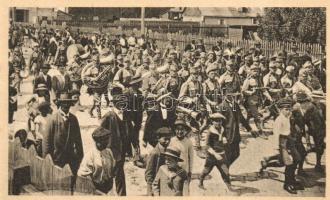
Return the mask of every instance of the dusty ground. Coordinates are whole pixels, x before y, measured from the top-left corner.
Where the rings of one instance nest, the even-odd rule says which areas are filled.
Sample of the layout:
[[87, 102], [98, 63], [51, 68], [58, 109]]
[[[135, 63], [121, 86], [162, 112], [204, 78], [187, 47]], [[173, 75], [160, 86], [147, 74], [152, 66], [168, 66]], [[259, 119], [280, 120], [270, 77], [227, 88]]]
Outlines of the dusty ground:
[[[205, 184], [206, 190], [198, 189], [198, 174], [203, 170], [204, 160], [196, 156], [193, 171], [193, 179], [190, 186], [190, 195], [195, 196], [214, 196], [218, 195], [225, 196], [325, 196], [325, 175], [314, 172], [315, 156], [313, 153], [308, 155], [304, 168], [309, 177], [297, 177], [302, 181], [306, 188], [304, 191], [299, 191], [297, 195], [291, 195], [283, 190], [284, 168], [267, 168], [268, 176], [264, 177], [259, 177], [256, 173], [260, 168], [260, 160], [266, 156], [273, 155], [276, 151], [278, 142], [278, 138], [274, 136], [269, 136], [267, 140], [259, 138], [252, 138], [242, 130], [242, 137], [241, 154], [231, 167], [230, 171], [236, 191], [232, 192], [227, 191], [225, 185], [222, 180], [219, 172], [214, 168]], [[84, 112], [77, 111], [74, 107], [70, 110], [77, 115], [81, 127], [82, 137], [85, 153], [94, 144], [90, 135], [99, 122], [96, 118], [91, 119], [88, 114], [88, 108], [92, 102], [92, 98], [83, 92], [81, 99], [82, 104], [86, 107]], [[127, 192], [129, 196], [142, 195], [146, 195], [146, 183], [144, 177], [144, 169], [136, 167], [130, 161], [125, 164], [127, 188]], [[32, 94], [32, 86], [31, 79], [25, 79], [22, 88], [22, 96], [18, 97], [19, 108], [14, 117], [15, 121], [9, 128], [10, 135], [16, 130], [26, 127], [27, 114], [24, 105]], [[141, 144], [142, 154], [146, 154], [151, 150], [149, 145], [144, 149]], [[109, 108], [102, 108], [102, 114], [106, 113]], [[271, 128], [271, 123], [265, 125]], [[323, 159], [323, 165], [325, 162], [325, 155]]]

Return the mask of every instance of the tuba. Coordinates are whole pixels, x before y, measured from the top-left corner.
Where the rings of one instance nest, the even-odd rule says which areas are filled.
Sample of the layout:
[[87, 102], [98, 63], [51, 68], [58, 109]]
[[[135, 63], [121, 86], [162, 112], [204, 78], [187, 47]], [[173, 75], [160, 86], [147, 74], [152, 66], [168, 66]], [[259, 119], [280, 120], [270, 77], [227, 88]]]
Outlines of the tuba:
[[181, 106], [177, 106], [176, 110], [177, 112], [185, 114], [193, 118], [194, 120], [199, 121], [200, 121], [202, 116], [201, 117], [201, 113], [185, 108]]
[[109, 83], [112, 70], [112, 67], [109, 65], [105, 65], [103, 68], [103, 69], [96, 78], [96, 80], [91, 80], [91, 77], [87, 76], [86, 73], [89, 69], [95, 66], [96, 65], [92, 62], [93, 63], [89, 63], [84, 67], [83, 68], [81, 74], [81, 78], [82, 82], [88, 86], [89, 88], [96, 89], [100, 89], [108, 86]]

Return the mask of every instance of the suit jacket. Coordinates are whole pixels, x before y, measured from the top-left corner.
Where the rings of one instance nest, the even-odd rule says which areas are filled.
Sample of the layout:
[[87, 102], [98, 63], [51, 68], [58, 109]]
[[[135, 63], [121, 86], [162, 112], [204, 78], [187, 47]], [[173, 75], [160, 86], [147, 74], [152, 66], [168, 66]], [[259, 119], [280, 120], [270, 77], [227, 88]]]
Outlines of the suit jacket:
[[160, 148], [160, 144], [157, 144], [155, 148], [151, 151], [148, 157], [146, 165], [145, 177], [147, 184], [151, 186], [152, 182], [153, 182], [160, 167], [161, 166], [165, 164], [165, 159], [163, 155], [160, 153], [164, 153], [164, 148], [162, 149]]
[[51, 90], [52, 86], [52, 81], [50, 76], [48, 75], [46, 75], [46, 79], [45, 80], [44, 76], [40, 73], [36, 78], [34, 81], [34, 90], [33, 88], [34, 93], [36, 93], [35, 89], [37, 88], [38, 84], [41, 84], [42, 83], [46, 85], [49, 91]]
[[162, 165], [159, 169], [152, 185], [152, 188], [155, 196], [183, 196], [184, 184], [185, 186], [184, 182], [188, 179], [187, 172], [184, 170], [179, 168], [174, 172], [169, 170], [167, 166], [168, 165]]
[[125, 155], [129, 150], [130, 149], [129, 145], [129, 133], [132, 129], [132, 125], [127, 119], [121, 120], [114, 111], [109, 111], [108, 113], [103, 116], [102, 120], [100, 125], [104, 128], [110, 130], [112, 134], [111, 133], [108, 145], [108, 146], [112, 151], [116, 162], [123, 161], [125, 160]]
[[81, 136], [79, 123], [75, 115], [70, 113], [66, 122], [58, 110], [48, 119], [45, 129], [45, 134], [42, 142], [42, 146], [43, 158], [48, 154], [50, 154], [55, 164], [62, 167], [66, 164], [69, 164], [73, 173], [76, 174], [83, 156], [83, 149]]

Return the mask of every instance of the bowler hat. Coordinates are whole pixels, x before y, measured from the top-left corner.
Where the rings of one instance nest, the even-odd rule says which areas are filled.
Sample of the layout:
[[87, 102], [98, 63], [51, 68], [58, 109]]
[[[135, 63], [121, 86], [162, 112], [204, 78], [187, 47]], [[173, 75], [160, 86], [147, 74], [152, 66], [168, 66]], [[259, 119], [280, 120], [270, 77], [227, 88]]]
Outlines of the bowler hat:
[[218, 69], [217, 65], [216, 65], [212, 63], [213, 64], [209, 64], [206, 70], [206, 74], [208, 74], [210, 72], [218, 70]]
[[63, 93], [61, 93], [59, 97], [56, 99], [56, 103], [58, 104], [66, 102], [73, 103], [77, 101], [78, 100], [72, 99], [72, 97], [71, 93], [65, 92]]
[[165, 151], [166, 152], [162, 154], [164, 155], [175, 159], [179, 162], [183, 162], [183, 161], [180, 157], [181, 152], [180, 151], [177, 147], [171, 146], [172, 147], [168, 147]]
[[50, 64], [46, 63], [42, 65], [41, 68], [42, 69], [50, 69], [50, 67], [51, 69]]
[[95, 140], [100, 139], [104, 139], [104, 138], [109, 136], [111, 135], [111, 131], [102, 127], [103, 126], [100, 126], [94, 130], [92, 134], [92, 138]]

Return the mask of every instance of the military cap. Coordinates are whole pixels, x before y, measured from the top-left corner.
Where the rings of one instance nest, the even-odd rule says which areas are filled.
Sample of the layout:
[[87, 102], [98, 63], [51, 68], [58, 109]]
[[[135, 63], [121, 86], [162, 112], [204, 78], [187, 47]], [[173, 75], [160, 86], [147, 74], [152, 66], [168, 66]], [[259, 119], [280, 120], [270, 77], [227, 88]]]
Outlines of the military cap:
[[277, 103], [278, 107], [281, 108], [291, 108], [293, 105], [293, 101], [289, 98], [284, 98], [280, 99]]
[[303, 66], [304, 69], [312, 67], [312, 63], [310, 61], [306, 61]]
[[239, 51], [243, 50], [243, 48], [239, 46], [235, 48], [235, 52], [239, 52]]
[[289, 72], [293, 72], [295, 69], [295, 67], [291, 65], [290, 65], [286, 67], [286, 71]]
[[208, 51], [207, 55], [213, 54], [214, 56], [214, 51]]
[[111, 131], [100, 126], [94, 130], [92, 134], [92, 137], [94, 140], [103, 139], [106, 137], [110, 136], [111, 135]]
[[260, 67], [256, 65], [252, 65], [250, 68], [250, 70], [259, 70], [260, 68]]
[[184, 121], [185, 120], [180, 117], [178, 117], [175, 122], [174, 125], [174, 126], [183, 125], [189, 132], [191, 129], [191, 127], [187, 125], [188, 124]]
[[255, 47], [254, 46], [250, 46], [249, 49], [250, 50], [255, 50]]
[[210, 63], [206, 69], [206, 74], [208, 74], [210, 72], [218, 70], [218, 68], [216, 64], [211, 63], [211, 65]]

